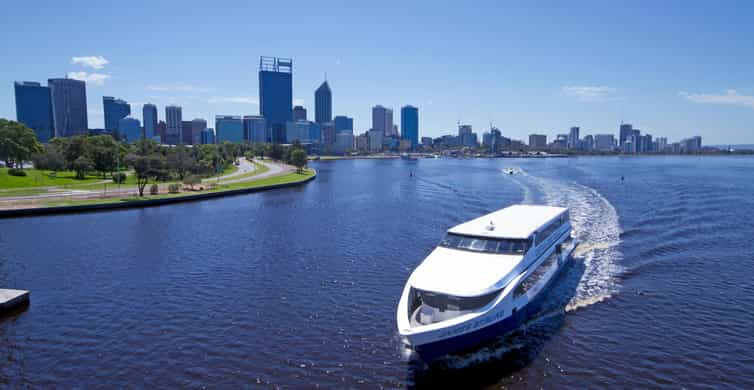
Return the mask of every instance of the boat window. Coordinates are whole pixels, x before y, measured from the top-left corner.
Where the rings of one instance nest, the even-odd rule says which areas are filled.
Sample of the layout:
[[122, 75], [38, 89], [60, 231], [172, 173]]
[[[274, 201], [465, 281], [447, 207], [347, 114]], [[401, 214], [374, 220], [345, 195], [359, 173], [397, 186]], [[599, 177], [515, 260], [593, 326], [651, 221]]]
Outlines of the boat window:
[[524, 294], [531, 288], [539, 282], [542, 278], [553, 266], [558, 266], [556, 265], [558, 254], [559, 253], [555, 252], [544, 261], [528, 276], [522, 281], [519, 284], [514, 291], [514, 296], [517, 297]]
[[562, 217], [554, 221], [553, 221], [541, 231], [542, 232], [537, 233], [537, 242], [540, 243], [547, 239], [551, 235], [558, 229], [562, 226], [564, 220]]
[[483, 238], [468, 236], [464, 236], [452, 233], [448, 233], [439, 245], [441, 246], [454, 249], [460, 249], [478, 252], [506, 254], [524, 254], [531, 246], [531, 240], [514, 239]]

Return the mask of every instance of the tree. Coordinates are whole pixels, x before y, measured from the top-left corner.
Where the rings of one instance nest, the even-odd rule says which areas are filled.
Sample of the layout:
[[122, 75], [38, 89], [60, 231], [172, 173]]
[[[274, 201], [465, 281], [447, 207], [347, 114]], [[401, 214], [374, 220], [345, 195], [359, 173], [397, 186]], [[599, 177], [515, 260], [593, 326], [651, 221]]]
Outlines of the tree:
[[150, 140], [144, 140], [137, 141], [136, 150], [134, 153], [128, 155], [126, 159], [128, 165], [133, 167], [137, 181], [139, 196], [143, 196], [144, 189], [150, 180], [155, 180], [166, 176], [165, 164], [165, 160], [164, 156], [156, 151], [154, 143]]
[[83, 155], [77, 158], [73, 163], [71, 167], [76, 173], [76, 179], [84, 179], [87, 172], [93, 170], [93, 163], [87, 156]]
[[65, 169], [66, 162], [62, 152], [58, 146], [54, 144], [49, 144], [44, 146], [43, 152], [35, 155], [32, 159], [35, 168], [43, 170], [49, 170], [55, 172]]
[[292, 151], [290, 156], [291, 164], [297, 167], [297, 173], [302, 173], [303, 169], [307, 163], [307, 154], [303, 149], [297, 148]]
[[181, 145], [171, 149], [168, 153], [166, 159], [167, 163], [167, 167], [171, 172], [175, 172], [179, 179], [183, 180], [187, 175], [189, 173], [195, 169], [195, 161], [185, 146]]
[[271, 159], [276, 160], [280, 160], [283, 158], [284, 154], [284, 148], [279, 144], [271, 144], [270, 149], [267, 154]]
[[94, 170], [100, 173], [104, 179], [107, 173], [111, 173], [116, 170], [118, 163], [120, 147], [113, 137], [109, 135], [88, 136], [85, 140], [84, 145], [86, 153], [92, 161]]
[[23, 169], [23, 162], [29, 160], [35, 155], [43, 152], [42, 145], [39, 143], [33, 130], [18, 122], [0, 119], [0, 159], [4, 160], [7, 167], [12, 168], [18, 165], [18, 168]]

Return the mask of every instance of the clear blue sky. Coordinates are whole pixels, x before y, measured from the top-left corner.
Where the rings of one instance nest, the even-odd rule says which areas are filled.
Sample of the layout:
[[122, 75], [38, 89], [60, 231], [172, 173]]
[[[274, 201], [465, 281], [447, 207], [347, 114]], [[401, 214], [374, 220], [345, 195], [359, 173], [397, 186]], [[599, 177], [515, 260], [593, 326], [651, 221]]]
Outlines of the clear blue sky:
[[[258, 56], [264, 55], [294, 58], [294, 98], [313, 114], [313, 93], [326, 73], [333, 92], [334, 113], [354, 116], [357, 132], [369, 129], [372, 105], [380, 104], [394, 108], [398, 124], [400, 106], [411, 103], [420, 109], [420, 135], [437, 136], [455, 131], [457, 121], [471, 124], [478, 133], [488, 129], [491, 120], [506, 135], [523, 140], [532, 132], [549, 134], [565, 133], [570, 126], [581, 126], [582, 134], [616, 132], [621, 119], [656, 136], [666, 135], [672, 140], [696, 134], [703, 135], [705, 144], [754, 142], [754, 2], [649, 1], [617, 2], [594, 1], [518, 2], [412, 2], [242, 1], [28, 1], [3, 0], [0, 18], [0, 72], [4, 87], [0, 89], [0, 117], [15, 118], [13, 80], [41, 81], [69, 73], [99, 81], [87, 83], [90, 127], [103, 126], [101, 96], [110, 95], [131, 101], [139, 119], [143, 102], [157, 103], [161, 120], [167, 104], [183, 105], [184, 118], [203, 117], [213, 124], [215, 114], [258, 114]], [[106, 64], [88, 59], [73, 61], [74, 57], [104, 57]]]

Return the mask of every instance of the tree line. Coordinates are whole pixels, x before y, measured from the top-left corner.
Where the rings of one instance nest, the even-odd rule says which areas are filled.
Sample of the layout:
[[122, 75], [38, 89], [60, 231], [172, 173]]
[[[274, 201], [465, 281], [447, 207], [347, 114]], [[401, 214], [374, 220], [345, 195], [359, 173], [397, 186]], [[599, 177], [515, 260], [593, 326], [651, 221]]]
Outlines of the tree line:
[[236, 144], [228, 142], [217, 144], [186, 146], [162, 146], [151, 140], [143, 139], [131, 144], [121, 143], [110, 135], [84, 135], [62, 138], [53, 138], [47, 145], [41, 145], [32, 130], [17, 122], [0, 119], [0, 160], [4, 161], [7, 167], [23, 175], [23, 162], [32, 161], [35, 168], [55, 172], [66, 170], [74, 171], [77, 179], [83, 179], [87, 175], [95, 172], [104, 179], [109, 175], [117, 182], [125, 180], [125, 174], [121, 171], [131, 168], [136, 176], [140, 196], [149, 181], [161, 181], [180, 180], [193, 185], [202, 178], [218, 174], [234, 163], [239, 156], [267, 158], [286, 162], [299, 168], [299, 173], [306, 164], [307, 158], [305, 151], [298, 142], [288, 148], [278, 144], [254, 144], [250, 143]]

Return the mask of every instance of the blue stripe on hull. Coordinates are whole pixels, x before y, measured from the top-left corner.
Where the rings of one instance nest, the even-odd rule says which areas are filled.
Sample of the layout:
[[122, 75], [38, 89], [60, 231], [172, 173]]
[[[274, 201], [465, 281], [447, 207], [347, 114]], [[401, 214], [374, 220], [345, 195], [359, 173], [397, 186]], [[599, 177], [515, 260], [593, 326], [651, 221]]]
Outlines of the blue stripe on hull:
[[558, 269], [535, 299], [531, 301], [526, 305], [518, 310], [510, 316], [498, 322], [472, 332], [446, 339], [418, 346], [414, 349], [424, 361], [429, 362], [445, 355], [470, 349], [481, 346], [490, 341], [498, 337], [506, 334], [518, 328], [541, 309], [548, 292], [551, 286], [568, 263], [566, 260]]

